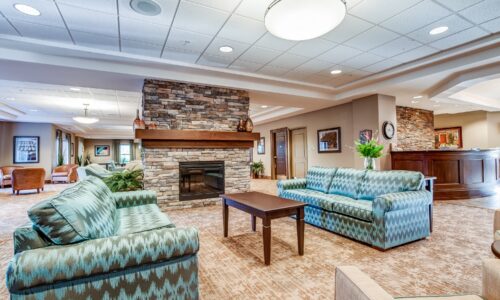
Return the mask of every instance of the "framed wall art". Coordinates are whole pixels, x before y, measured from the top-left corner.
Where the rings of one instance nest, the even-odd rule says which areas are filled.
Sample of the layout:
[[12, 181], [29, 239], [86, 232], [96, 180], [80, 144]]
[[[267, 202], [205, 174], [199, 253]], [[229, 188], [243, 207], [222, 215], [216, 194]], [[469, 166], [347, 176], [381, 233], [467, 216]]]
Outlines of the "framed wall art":
[[95, 152], [95, 154], [94, 154], [96, 157], [101, 156], [110, 156], [110, 145], [96, 145], [94, 146]]
[[39, 147], [40, 141], [40, 136], [14, 136], [13, 145], [13, 164], [39, 163], [39, 159], [40, 151]]
[[335, 128], [323, 129], [317, 131], [318, 147], [318, 153], [341, 153], [341, 127], [335, 127]]

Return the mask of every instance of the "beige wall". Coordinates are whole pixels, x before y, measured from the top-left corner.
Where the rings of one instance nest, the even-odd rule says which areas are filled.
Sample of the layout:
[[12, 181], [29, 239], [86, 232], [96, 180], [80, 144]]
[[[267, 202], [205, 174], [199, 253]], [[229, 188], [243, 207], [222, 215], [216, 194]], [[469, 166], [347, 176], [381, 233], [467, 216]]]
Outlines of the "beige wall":
[[38, 123], [27, 123], [5, 122], [0, 122], [0, 166], [13, 165], [13, 136], [40, 136], [40, 145], [39, 163], [35, 164], [15, 164], [17, 165], [27, 167], [35, 167], [44, 168], [46, 172], [46, 179], [50, 179], [50, 175], [53, 167], [57, 164], [57, 160], [55, 157], [55, 128], [52, 124]]
[[[474, 111], [476, 112], [471, 112], [456, 114], [447, 114], [435, 115], [434, 120], [434, 124], [435, 128], [457, 127], [462, 126], [462, 134], [463, 146], [465, 149], [476, 148], [486, 148], [499, 147], [498, 140], [500, 136], [498, 126], [499, 113], [492, 113], [489, 119], [488, 115], [491, 114], [484, 111]], [[495, 128], [495, 123], [497, 124], [497, 128]]]
[[[114, 149], [113, 140], [109, 139], [85, 139], [84, 144], [84, 151], [83, 160], [89, 153], [91, 162], [100, 164], [103, 163], [107, 163], [114, 159], [113, 157], [113, 153]], [[110, 147], [110, 156], [100, 156], [96, 157], [94, 147], [96, 145], [109, 145]]]

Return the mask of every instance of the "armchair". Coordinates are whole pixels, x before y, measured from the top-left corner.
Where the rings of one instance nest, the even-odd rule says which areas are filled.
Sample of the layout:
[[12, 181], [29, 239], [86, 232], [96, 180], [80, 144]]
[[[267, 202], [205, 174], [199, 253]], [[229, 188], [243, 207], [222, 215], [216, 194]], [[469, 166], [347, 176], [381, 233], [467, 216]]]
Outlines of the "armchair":
[[13, 170], [22, 168], [24, 167], [18, 166], [2, 166], [4, 167], [0, 167], [0, 188], [4, 188], [5, 185], [11, 185], [11, 174]]
[[38, 194], [41, 188], [42, 192], [44, 190], [45, 176], [45, 169], [41, 168], [20, 168], [12, 171], [12, 190], [14, 195], [17, 191], [18, 196], [20, 190], [29, 190], [36, 189]]
[[78, 178], [77, 170], [78, 166], [79, 165], [73, 164], [67, 164], [69, 165], [64, 165], [55, 167], [51, 175], [51, 179], [52, 183], [59, 182], [65, 182], [69, 183], [76, 182]]

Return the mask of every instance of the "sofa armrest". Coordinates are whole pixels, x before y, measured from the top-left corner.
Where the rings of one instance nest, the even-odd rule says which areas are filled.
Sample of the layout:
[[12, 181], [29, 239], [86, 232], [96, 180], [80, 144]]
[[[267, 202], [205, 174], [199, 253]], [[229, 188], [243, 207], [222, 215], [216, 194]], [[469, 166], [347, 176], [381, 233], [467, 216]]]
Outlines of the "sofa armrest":
[[148, 204], [157, 204], [157, 199], [155, 191], [145, 190], [138, 190], [140, 191], [118, 192], [113, 193], [113, 197], [115, 201], [117, 208], [130, 207]]
[[277, 185], [279, 193], [281, 193], [281, 191], [292, 189], [302, 189], [306, 188], [306, 183], [307, 183], [305, 178], [298, 178], [300, 179], [296, 179], [282, 180], [278, 181]]
[[489, 300], [500, 300], [500, 259], [485, 259], [482, 264], [482, 276], [483, 280], [482, 285], [482, 297]]
[[432, 195], [429, 191], [423, 190], [413, 191], [391, 193], [379, 196], [375, 199], [373, 205], [373, 209], [375, 213], [379, 212], [384, 213], [384, 212], [407, 209], [408, 208], [418, 206], [428, 205], [432, 204]]
[[393, 297], [384, 290], [371, 278], [356, 267], [350, 266], [340, 266], [336, 268], [335, 277], [335, 300], [393, 300]]
[[7, 285], [11, 292], [21, 291], [28, 288], [55, 284], [66, 281], [71, 281], [98, 275], [121, 271], [131, 268], [174, 260], [178, 258], [194, 255], [198, 252], [199, 246], [198, 231], [193, 228], [178, 229], [172, 228], [164, 228], [150, 231], [87, 241], [75, 244], [60, 246], [53, 246], [24, 251], [15, 255], [9, 264], [6, 277]]
[[499, 209], [495, 211], [494, 220], [494, 239], [496, 240], [500, 240], [500, 209]]

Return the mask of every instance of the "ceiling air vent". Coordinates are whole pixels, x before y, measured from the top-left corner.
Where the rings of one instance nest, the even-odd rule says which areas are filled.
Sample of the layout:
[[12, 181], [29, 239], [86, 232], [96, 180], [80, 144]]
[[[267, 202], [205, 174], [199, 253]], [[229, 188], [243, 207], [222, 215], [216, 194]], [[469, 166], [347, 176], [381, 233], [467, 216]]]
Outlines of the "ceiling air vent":
[[138, 13], [143, 15], [150, 16], [155, 16], [160, 14], [161, 12], [161, 7], [155, 1], [151, 0], [131, 0], [130, 5], [133, 10]]

